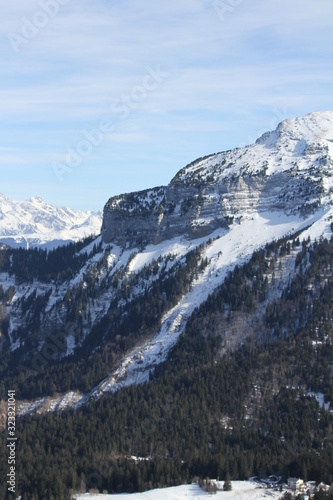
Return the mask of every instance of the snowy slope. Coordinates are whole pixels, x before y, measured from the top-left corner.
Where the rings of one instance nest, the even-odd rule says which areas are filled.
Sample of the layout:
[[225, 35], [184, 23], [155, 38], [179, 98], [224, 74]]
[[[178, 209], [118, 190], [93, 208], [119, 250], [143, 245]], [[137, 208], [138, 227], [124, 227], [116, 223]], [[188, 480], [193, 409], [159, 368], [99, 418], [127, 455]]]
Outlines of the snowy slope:
[[11, 200], [0, 193], [0, 242], [5, 243], [13, 247], [20, 246], [26, 248], [37, 246], [52, 248], [61, 244], [81, 239], [92, 234], [99, 234], [102, 221], [101, 213], [91, 212], [75, 211], [68, 208], [61, 208], [55, 207], [47, 203], [37, 196], [23, 202]]
[[215, 180], [227, 179], [234, 175], [240, 176], [246, 174], [257, 174], [263, 170], [268, 175], [279, 174], [284, 171], [294, 171], [309, 170], [313, 167], [321, 166], [319, 160], [324, 156], [333, 158], [333, 111], [312, 113], [299, 118], [285, 120], [278, 125], [275, 131], [265, 133], [252, 145], [213, 155], [201, 161], [197, 161], [181, 170], [176, 176], [177, 181], [188, 181], [195, 178], [207, 179], [211, 174], [216, 174]]
[[[199, 278], [193, 282], [191, 290], [184, 296], [180, 302], [163, 317], [160, 329], [152, 339], [126, 356], [120, 367], [98, 386], [97, 390], [93, 392], [93, 396], [97, 396], [106, 391], [114, 392], [120, 388], [135, 383], [142, 383], [148, 380], [150, 369], [167, 358], [168, 353], [175, 344], [184, 328], [187, 320], [195, 309], [208, 298], [209, 294], [222, 282], [226, 276], [237, 264], [241, 264], [249, 260], [253, 252], [272, 240], [293, 232], [305, 227], [315, 219], [311, 218], [305, 221], [294, 217], [284, 217], [280, 214], [272, 213], [268, 213], [249, 220], [240, 225], [236, 224], [227, 232], [218, 231], [210, 236], [214, 241], [208, 245], [202, 257], [208, 257], [209, 264]], [[312, 233], [329, 231], [329, 218], [333, 215], [333, 210], [319, 219], [312, 229]], [[319, 231], [315, 228], [320, 225]]]

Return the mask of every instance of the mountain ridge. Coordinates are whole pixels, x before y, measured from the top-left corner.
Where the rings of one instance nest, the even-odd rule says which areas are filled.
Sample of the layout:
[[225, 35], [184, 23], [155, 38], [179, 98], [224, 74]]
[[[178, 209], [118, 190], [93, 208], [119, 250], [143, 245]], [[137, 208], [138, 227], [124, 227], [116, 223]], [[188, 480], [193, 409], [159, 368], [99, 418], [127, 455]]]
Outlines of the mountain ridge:
[[185, 234], [191, 239], [204, 236], [219, 228], [226, 228], [235, 220], [249, 216], [254, 213], [276, 210], [289, 214], [293, 212], [307, 215], [320, 206], [331, 203], [333, 184], [332, 170], [333, 154], [333, 112], [310, 113], [303, 118], [291, 119], [281, 122], [273, 132], [266, 133], [252, 145], [212, 155], [196, 160], [179, 171], [168, 185], [113, 197], [105, 204], [103, 215], [102, 238], [105, 243], [113, 242], [132, 246], [158, 243], [166, 239]]

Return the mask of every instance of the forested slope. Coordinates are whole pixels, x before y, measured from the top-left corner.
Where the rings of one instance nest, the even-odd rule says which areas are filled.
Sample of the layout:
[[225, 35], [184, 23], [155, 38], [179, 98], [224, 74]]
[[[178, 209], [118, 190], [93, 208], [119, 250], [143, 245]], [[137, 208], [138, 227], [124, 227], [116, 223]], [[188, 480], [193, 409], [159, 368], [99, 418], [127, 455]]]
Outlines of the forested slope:
[[[333, 241], [300, 242], [295, 235], [294, 240], [281, 240], [256, 253], [247, 265], [238, 267], [202, 307], [194, 312], [182, 336], [165, 363], [157, 367], [149, 383], [124, 389], [111, 397], [105, 397], [77, 411], [27, 417], [18, 421], [19, 448], [17, 470], [22, 498], [65, 498], [70, 490], [96, 488], [110, 492], [133, 491], [188, 481], [194, 476], [224, 477], [229, 472], [232, 478], [243, 479], [255, 473], [293, 475], [333, 482], [333, 418], [329, 411], [321, 407], [309, 391], [323, 394], [327, 403], [333, 400], [332, 366], [333, 354], [332, 304], [333, 300]], [[297, 273], [287, 286], [281, 298], [265, 309], [258, 324], [241, 348], [231, 351], [226, 349], [220, 323], [225, 322], [225, 329], [236, 320], [238, 315], [251, 312], [263, 304], [268, 287], [265, 276], [274, 261], [294, 250], [299, 254], [296, 259]], [[131, 456], [147, 458], [138, 462], [131, 460]], [[0, 464], [7, 464], [3, 455]]]

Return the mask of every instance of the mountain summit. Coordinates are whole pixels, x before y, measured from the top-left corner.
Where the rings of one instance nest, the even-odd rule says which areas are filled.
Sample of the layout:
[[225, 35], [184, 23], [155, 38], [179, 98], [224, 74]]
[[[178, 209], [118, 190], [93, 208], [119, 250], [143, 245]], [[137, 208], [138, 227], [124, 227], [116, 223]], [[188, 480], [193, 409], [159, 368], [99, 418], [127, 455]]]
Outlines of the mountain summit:
[[302, 118], [288, 119], [279, 124], [275, 131], [266, 133], [252, 145], [198, 159], [178, 172], [168, 186], [112, 197], [107, 203], [104, 209], [102, 232], [103, 241], [133, 246], [155, 243], [185, 234], [191, 239], [207, 235], [219, 228], [225, 228], [236, 221], [253, 216], [253, 214], [268, 211], [277, 211], [287, 214], [299, 214], [305, 217], [321, 206], [330, 205], [332, 200], [333, 172], [333, 111], [318, 113], [311, 113]]

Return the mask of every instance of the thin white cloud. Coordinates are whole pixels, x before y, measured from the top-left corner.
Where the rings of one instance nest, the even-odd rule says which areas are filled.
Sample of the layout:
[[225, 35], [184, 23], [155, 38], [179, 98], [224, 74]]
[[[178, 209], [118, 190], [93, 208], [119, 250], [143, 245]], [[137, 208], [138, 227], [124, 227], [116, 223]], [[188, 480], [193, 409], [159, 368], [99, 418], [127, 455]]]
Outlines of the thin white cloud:
[[[0, 167], [8, 162], [29, 165], [33, 173], [35, 163], [49, 168], [50, 158], [62, 157], [68, 147], [77, 145], [84, 129], [96, 127], [101, 119], [106, 117], [115, 121], [116, 128], [103, 143], [103, 153], [95, 150], [91, 160], [99, 161], [96, 170], [104, 168], [109, 144], [109, 158], [116, 157], [115, 144], [129, 149], [124, 154], [161, 158], [166, 154], [167, 144], [176, 151], [190, 159], [200, 146], [197, 135], [201, 133], [202, 147], [220, 150], [222, 146], [221, 134], [233, 144], [272, 120], [276, 108], [287, 109], [291, 115], [331, 107], [333, 36], [331, 26], [333, 7], [331, 0], [250, 0], [244, 0], [228, 11], [222, 20], [213, 0], [171, 0], [167, 2], [150, 2], [146, 0], [125, 0], [121, 2], [70, 0], [25, 43], [15, 53], [9, 34], [21, 35], [25, 20], [33, 22], [41, 8], [42, 0], [17, 0], [1, 6], [3, 23], [0, 28], [0, 60], [3, 70], [0, 92], [0, 144], [11, 144], [9, 151], [0, 154]], [[112, 103], [120, 101], [142, 83], [148, 67], [159, 67], [169, 76], [132, 109], [124, 121], [112, 109]], [[144, 161], [141, 174], [145, 175]]]

